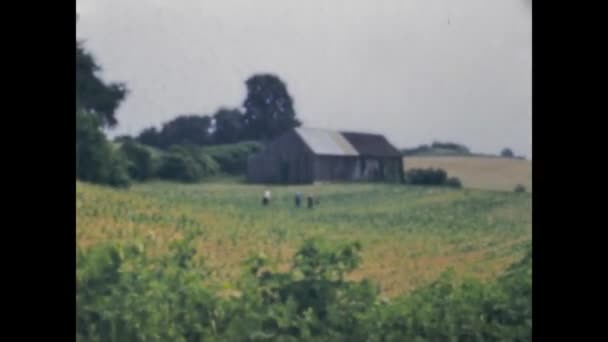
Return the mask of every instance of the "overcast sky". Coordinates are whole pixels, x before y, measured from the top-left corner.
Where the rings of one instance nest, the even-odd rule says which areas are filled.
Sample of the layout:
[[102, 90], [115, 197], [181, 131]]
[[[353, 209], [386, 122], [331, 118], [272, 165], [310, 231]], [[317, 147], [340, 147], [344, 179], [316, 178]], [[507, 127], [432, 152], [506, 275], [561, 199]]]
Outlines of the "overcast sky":
[[408, 147], [437, 140], [464, 143], [476, 152], [496, 153], [506, 146], [531, 158], [531, 8], [529, 0], [76, 0], [80, 19], [77, 25], [77, 36], [96, 57], [103, 70], [102, 77], [109, 81], [125, 81], [132, 92], [118, 111], [119, 126], [109, 134], [138, 134], [145, 127], [156, 126], [182, 113], [212, 114], [219, 107], [240, 107], [246, 95], [244, 80], [255, 73], [274, 73], [284, 80], [294, 100], [297, 115], [306, 126], [383, 133], [398, 147]]

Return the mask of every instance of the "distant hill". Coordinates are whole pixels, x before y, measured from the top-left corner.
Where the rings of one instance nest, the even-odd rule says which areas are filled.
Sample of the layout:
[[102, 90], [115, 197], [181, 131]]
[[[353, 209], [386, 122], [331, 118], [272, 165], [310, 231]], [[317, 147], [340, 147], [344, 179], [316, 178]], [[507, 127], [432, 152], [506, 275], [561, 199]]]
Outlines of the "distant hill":
[[417, 168], [439, 168], [445, 170], [450, 177], [458, 177], [461, 181], [464, 187], [480, 189], [493, 190], [513, 191], [516, 185], [520, 184], [524, 185], [527, 191], [531, 192], [532, 188], [532, 165], [531, 161], [515, 158], [504, 158], [496, 156], [476, 156], [471, 154], [466, 156], [451, 156], [447, 155], [439, 156], [426, 155], [408, 156], [404, 157], [404, 166], [405, 170]]
[[[430, 145], [422, 145], [412, 148], [400, 150], [404, 156], [452, 156], [496, 158], [505, 158], [496, 154], [484, 154], [471, 152], [469, 148], [461, 144], [449, 142], [445, 143], [439, 142], [434, 142]], [[525, 159], [524, 157], [514, 156], [513, 159]]]
[[470, 150], [465, 146], [460, 144], [448, 142], [449, 143], [434, 142], [430, 145], [422, 145], [412, 148], [408, 149], [404, 149], [401, 151], [404, 156], [421, 155], [470, 155]]

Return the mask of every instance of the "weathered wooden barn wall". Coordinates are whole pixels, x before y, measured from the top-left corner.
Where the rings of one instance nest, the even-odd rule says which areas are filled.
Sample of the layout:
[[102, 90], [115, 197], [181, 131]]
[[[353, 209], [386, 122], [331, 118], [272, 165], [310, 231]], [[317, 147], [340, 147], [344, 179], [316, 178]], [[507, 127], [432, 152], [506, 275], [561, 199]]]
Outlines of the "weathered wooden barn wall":
[[318, 181], [335, 181], [339, 180], [354, 181], [384, 181], [397, 182], [401, 180], [400, 171], [402, 167], [401, 158], [395, 158], [383, 157], [379, 158], [363, 157], [337, 156], [315, 156], [314, 161], [314, 179]]
[[357, 180], [359, 172], [358, 163], [358, 158], [351, 156], [315, 156], [314, 163], [314, 179], [318, 181], [352, 180]]
[[249, 158], [247, 170], [247, 177], [250, 182], [269, 183], [279, 183], [283, 182], [292, 183], [311, 183], [313, 179], [312, 161], [314, 156], [310, 150], [295, 132], [291, 131], [278, 138], [257, 154]]

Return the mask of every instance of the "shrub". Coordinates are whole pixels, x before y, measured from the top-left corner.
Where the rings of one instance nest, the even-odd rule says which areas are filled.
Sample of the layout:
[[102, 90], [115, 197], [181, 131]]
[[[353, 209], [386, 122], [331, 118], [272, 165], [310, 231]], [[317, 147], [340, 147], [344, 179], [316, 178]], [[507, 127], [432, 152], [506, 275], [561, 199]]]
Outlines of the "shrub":
[[444, 185], [447, 179], [447, 175], [445, 171], [440, 169], [434, 169], [431, 168], [427, 169], [413, 169], [409, 170], [404, 173], [404, 177], [405, 183], [409, 184], [418, 185]]
[[153, 177], [155, 173], [155, 167], [151, 152], [145, 147], [131, 140], [124, 140], [120, 148], [121, 152], [125, 155], [129, 163], [128, 171], [131, 178], [141, 181], [143, 181]]
[[369, 310], [360, 324], [375, 340], [404, 341], [423, 339], [429, 341], [531, 341], [532, 320], [531, 293], [531, 255], [529, 252], [525, 257], [508, 269], [506, 273], [493, 283], [485, 283], [475, 280], [466, 280], [457, 285], [452, 271], [447, 271], [431, 284], [415, 291], [408, 296], [400, 297], [384, 306], [377, 306]]
[[109, 156], [109, 173], [107, 181], [107, 184], [116, 187], [127, 187], [130, 185], [131, 181], [128, 170], [129, 163], [126, 157], [122, 152], [112, 149]]
[[248, 157], [256, 152], [260, 150], [261, 145], [256, 142], [242, 142], [233, 144], [221, 145], [206, 147], [200, 149], [205, 153], [211, 156], [219, 165], [222, 172], [234, 175], [239, 174], [244, 174], [246, 171]]
[[104, 246], [96, 247], [87, 252], [79, 251], [77, 255], [77, 285], [76, 298], [77, 316], [76, 333], [78, 341], [197, 341], [208, 340], [213, 337], [214, 331], [222, 322], [218, 314], [218, 299], [210, 294], [201, 284], [206, 274], [202, 265], [194, 260], [194, 249], [189, 243], [189, 235], [186, 239], [176, 242], [168, 255], [158, 258], [152, 258], [146, 255], [144, 246]]
[[163, 156], [158, 169], [158, 175], [161, 179], [181, 181], [184, 182], [194, 182], [199, 181], [202, 177], [202, 172], [197, 162], [189, 155], [180, 153], [170, 153]]
[[326, 340], [336, 336], [342, 340], [353, 333], [353, 325], [366, 310], [373, 305], [378, 291], [370, 282], [350, 282], [344, 280], [344, 276], [356, 268], [360, 260], [360, 246], [356, 243], [342, 245], [331, 248], [317, 241], [309, 241], [295, 254], [292, 269], [285, 273], [275, 273], [268, 271], [265, 258], [256, 257], [249, 260], [249, 281], [243, 283], [241, 300], [250, 308], [240, 319], [232, 323], [229, 330], [238, 331], [238, 327], [246, 325], [250, 328], [250, 335], [272, 337], [279, 340]]
[[201, 170], [203, 177], [211, 176], [220, 173], [220, 165], [216, 161], [216, 160], [206, 153], [202, 152], [200, 148], [193, 148], [189, 153], [198, 164]]
[[197, 164], [200, 169], [201, 173], [201, 177], [205, 177], [217, 174], [220, 170], [220, 168], [216, 161], [199, 147], [191, 144], [187, 144], [183, 145], [175, 145], [170, 147], [169, 152], [183, 155], [188, 156], [194, 160]]
[[513, 158], [515, 157], [513, 151], [511, 149], [507, 148], [506, 148], [502, 150], [500, 155], [503, 157], [508, 158]]
[[458, 188], [462, 188], [462, 186], [461, 182], [458, 178], [454, 177], [450, 177], [445, 181], [445, 185], [449, 187]]
[[173, 145], [161, 159], [160, 165], [158, 169], [158, 176], [163, 179], [174, 180], [185, 182], [196, 182], [206, 177], [214, 175], [219, 172], [219, 165], [208, 155], [202, 152], [200, 148], [190, 145]]
[[520, 193], [522, 192], [526, 192], [526, 190], [525, 186], [524, 186], [520, 184], [519, 184], [514, 188], [514, 192]]
[[347, 281], [345, 275], [355, 269], [360, 261], [360, 247], [356, 242], [335, 247], [312, 241], [306, 242], [296, 253], [291, 269], [285, 272], [271, 272], [266, 258], [262, 255], [249, 259], [247, 271], [239, 282], [240, 296], [224, 300], [204, 284], [207, 272], [202, 262], [196, 259], [193, 241], [198, 232], [187, 230], [183, 239], [173, 242], [169, 253], [162, 256], [148, 256], [145, 244], [123, 246], [111, 245], [95, 246], [86, 251], [77, 248], [76, 275], [77, 341], [244, 341], [263, 340], [288, 341], [531, 341], [531, 253], [509, 268], [497, 281], [490, 283], [468, 280], [458, 284], [448, 271], [430, 285], [390, 301], [380, 299], [378, 289], [369, 281]]
[[404, 183], [414, 185], [427, 185], [446, 186], [456, 188], [461, 188], [462, 184], [460, 180], [456, 177], [452, 177], [448, 178], [446, 172], [441, 169], [436, 169], [431, 168], [427, 169], [413, 169], [409, 170], [404, 173]]

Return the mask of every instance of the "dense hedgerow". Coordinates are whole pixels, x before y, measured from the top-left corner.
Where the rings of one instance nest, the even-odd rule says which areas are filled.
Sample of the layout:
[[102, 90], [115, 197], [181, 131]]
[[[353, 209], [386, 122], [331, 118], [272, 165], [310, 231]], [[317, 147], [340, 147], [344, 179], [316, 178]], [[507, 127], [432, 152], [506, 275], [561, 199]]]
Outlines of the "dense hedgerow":
[[248, 142], [246, 141], [232, 144], [220, 145], [201, 148], [202, 152], [211, 156], [219, 165], [222, 172], [233, 175], [243, 174], [246, 172], [247, 164], [247, 160], [249, 156], [260, 150], [261, 144], [257, 142]]
[[454, 177], [449, 177], [445, 171], [441, 169], [427, 168], [429, 169], [413, 169], [407, 170], [404, 174], [404, 183], [414, 185], [429, 185], [446, 186], [456, 188], [462, 188], [462, 183], [458, 178]]
[[219, 172], [219, 166], [212, 157], [201, 151], [200, 147], [184, 145], [175, 145], [170, 148], [161, 158], [157, 173], [159, 178], [169, 180], [174, 180], [184, 182], [196, 182], [206, 177], [214, 175]]
[[130, 178], [140, 181], [150, 180], [148, 179], [155, 177], [157, 165], [156, 164], [152, 154], [148, 148], [131, 140], [124, 140], [120, 147], [120, 151], [125, 155], [129, 163], [128, 170]]

